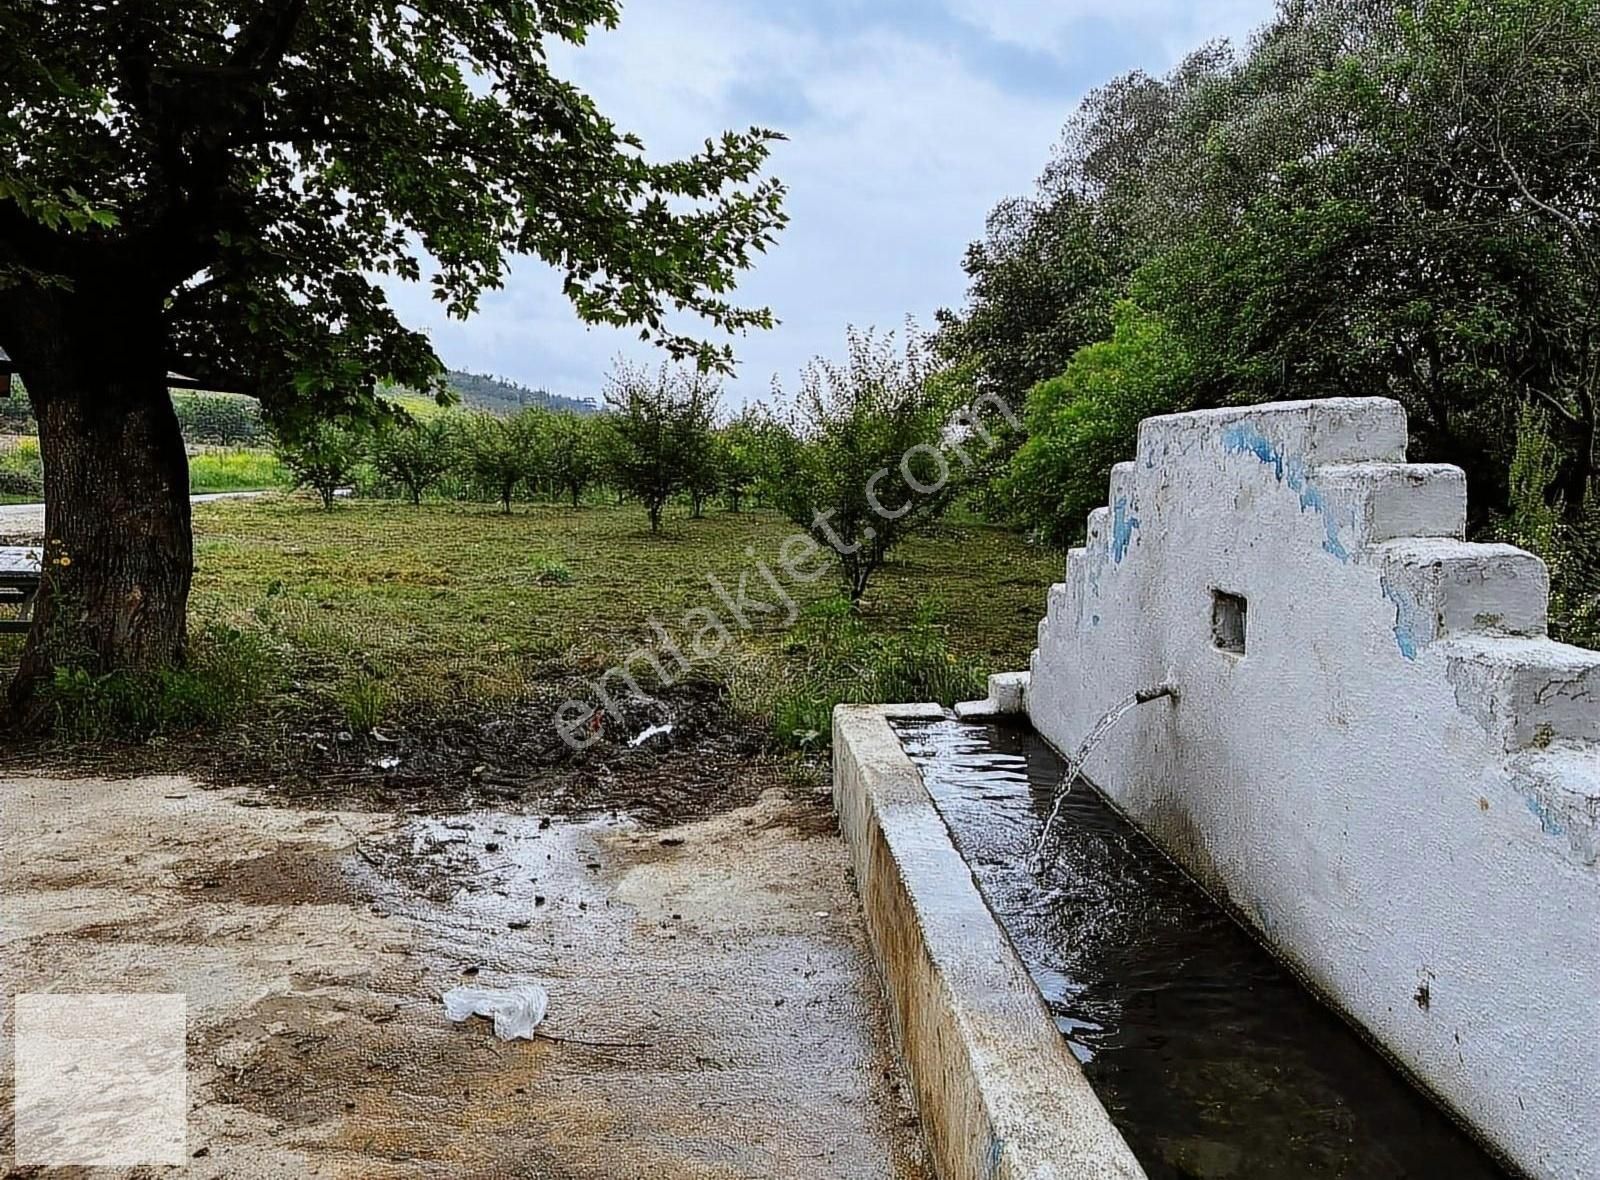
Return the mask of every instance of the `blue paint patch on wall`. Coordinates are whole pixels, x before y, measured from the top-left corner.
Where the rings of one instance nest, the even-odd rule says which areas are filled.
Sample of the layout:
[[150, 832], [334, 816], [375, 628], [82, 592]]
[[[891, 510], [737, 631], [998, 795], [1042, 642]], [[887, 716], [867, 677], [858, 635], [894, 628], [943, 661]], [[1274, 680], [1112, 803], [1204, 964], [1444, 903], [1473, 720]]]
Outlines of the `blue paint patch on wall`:
[[1402, 655], [1408, 660], [1416, 660], [1420, 645], [1419, 636], [1422, 619], [1420, 606], [1412, 595], [1402, 587], [1396, 586], [1386, 577], [1381, 582], [1383, 596], [1396, 607], [1396, 619], [1393, 629], [1397, 644]]
[[1322, 517], [1325, 529], [1324, 551], [1342, 562], [1349, 562], [1350, 554], [1339, 536], [1339, 523], [1321, 491], [1311, 479], [1303, 460], [1297, 457], [1287, 461], [1284, 480], [1291, 490], [1298, 494], [1302, 512], [1312, 510]]
[[1223, 433], [1224, 449], [1230, 454], [1250, 453], [1263, 463], [1274, 467], [1277, 479], [1281, 482], [1284, 477], [1284, 459], [1277, 449], [1260, 431], [1244, 422], [1226, 428]]
[[1526, 804], [1529, 811], [1540, 823], [1541, 831], [1548, 835], [1558, 837], [1565, 835], [1565, 827], [1558, 816], [1549, 805], [1534, 795], [1527, 796]]
[[1139, 518], [1130, 514], [1126, 497], [1118, 497], [1113, 509], [1113, 527], [1111, 543], [1111, 555], [1114, 562], [1120, 564], [1126, 555], [1134, 533], [1140, 524]]
[[1223, 450], [1230, 455], [1251, 454], [1265, 465], [1272, 467], [1278, 481], [1285, 484], [1298, 495], [1301, 512], [1313, 511], [1323, 519], [1325, 534], [1322, 549], [1342, 563], [1348, 563], [1352, 556], [1340, 537], [1340, 523], [1334, 510], [1311, 478], [1304, 460], [1298, 456], [1286, 456], [1260, 431], [1247, 423], [1238, 423], [1225, 428], [1222, 433]]

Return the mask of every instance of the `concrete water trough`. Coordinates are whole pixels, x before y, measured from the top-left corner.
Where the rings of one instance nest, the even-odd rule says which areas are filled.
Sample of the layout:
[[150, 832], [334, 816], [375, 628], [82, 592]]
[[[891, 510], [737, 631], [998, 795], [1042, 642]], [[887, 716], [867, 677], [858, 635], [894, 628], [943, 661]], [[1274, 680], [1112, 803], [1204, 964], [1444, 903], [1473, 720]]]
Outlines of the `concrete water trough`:
[[[947, 715], [935, 706], [843, 706], [835, 715], [835, 796], [879, 964], [933, 1154], [946, 1177], [1527, 1176], [1548, 1180], [1600, 1177], [1600, 1054], [1600, 656], [1545, 637], [1546, 572], [1538, 559], [1509, 546], [1465, 544], [1465, 484], [1458, 469], [1407, 463], [1404, 412], [1387, 399], [1340, 399], [1173, 416], [1143, 423], [1135, 461], [1121, 465], [1050, 603], [1030, 672], [994, 678], [989, 698]], [[1169, 972], [1206, 1002], [1191, 1023], [1217, 1026], [1214, 1041], [1287, 1036], [1227, 1006], [1255, 988], [1326, 1045], [1217, 1066], [1212, 1107], [1277, 1090], [1305, 1093], [1270, 1167], [1258, 1133], [1234, 1143], [1204, 1127], [1187, 1136], [1171, 1116], [1193, 1097], [1180, 1069], [1107, 1081], [1130, 1039], [1162, 1040], [1142, 1011], [1123, 1028], [1075, 1035], [1071, 1002], [1093, 1000], [1097, 981], [1060, 972], [1049, 940], [1072, 949], [1110, 937], [1084, 900], [1102, 889], [1102, 909], [1135, 896], [1158, 866], [1228, 919], [1206, 923], [1246, 966], [1237, 980], [1212, 952], [1173, 954]], [[1067, 809], [1063, 847], [1028, 865], [1020, 842], [1052, 809], [1043, 777], [1081, 773], [1096, 790]], [[981, 739], [977, 720], [1010, 713], [1078, 763], [1046, 772], [1026, 733]], [[1006, 781], [995, 791], [962, 760], [985, 741], [1006, 747]], [[1121, 917], [1117, 939], [1160, 926], [1166, 900]], [[1081, 888], [1083, 847], [1126, 874]], [[1101, 719], [1143, 696], [1092, 750], [1078, 747]], [[1161, 1006], [1167, 982], [1141, 978], [1135, 1002]], [[1119, 943], [1103, 962], [1161, 972]], [[1130, 1092], [1157, 1104], [1170, 1087], [1164, 1121], [1143, 1119]], [[1072, 850], [1075, 825], [1100, 842]], [[960, 728], [917, 738], [916, 725]], [[1141, 856], [1153, 872], [1126, 876]]]
[[909, 1074], [931, 1151], [942, 1180], [1043, 1180], [1048, 1177], [1132, 1180], [1145, 1175], [1054, 1027], [1041, 995], [993, 918], [890, 721], [939, 718], [944, 712], [936, 705], [917, 706], [840, 706], [834, 716], [835, 802], [851, 855], [868, 929], [889, 999], [896, 1039]]

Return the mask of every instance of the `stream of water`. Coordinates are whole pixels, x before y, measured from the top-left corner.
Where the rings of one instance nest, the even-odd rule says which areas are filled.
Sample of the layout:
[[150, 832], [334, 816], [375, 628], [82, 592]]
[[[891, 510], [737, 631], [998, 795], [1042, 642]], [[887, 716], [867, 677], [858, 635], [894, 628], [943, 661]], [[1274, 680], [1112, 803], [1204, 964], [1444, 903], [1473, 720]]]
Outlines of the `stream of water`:
[[1110, 733], [1122, 717], [1138, 706], [1177, 695], [1169, 685], [1157, 688], [1133, 693], [1116, 704], [1099, 719], [1074, 753], [1066, 762], [1060, 783], [1056, 786], [1053, 802], [1041, 830], [1035, 850], [1035, 857], [1041, 869], [1050, 850], [1053, 836], [1058, 829], [1058, 821], [1067, 798], [1082, 775], [1083, 769], [1093, 751]]
[[[1326, 1008], [1202, 890], [1087, 786], [1057, 794], [1069, 766], [1025, 726], [942, 721], [896, 725], [984, 894], [1047, 1000], [1058, 1026], [1152, 1180], [1504, 1180], [1507, 1174], [1347, 1025]], [[1034, 854], [1052, 809], [1058, 814], [1049, 859], [1041, 865]]]

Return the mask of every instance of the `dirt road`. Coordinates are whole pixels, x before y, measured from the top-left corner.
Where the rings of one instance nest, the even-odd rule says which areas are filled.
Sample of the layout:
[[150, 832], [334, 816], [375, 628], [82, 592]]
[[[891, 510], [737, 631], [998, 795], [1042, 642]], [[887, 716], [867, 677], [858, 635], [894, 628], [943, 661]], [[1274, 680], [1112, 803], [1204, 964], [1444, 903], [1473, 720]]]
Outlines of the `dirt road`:
[[[0, 505], [0, 537], [15, 540], [25, 540], [42, 537], [44, 533], [44, 505], [40, 503], [13, 505]], [[191, 496], [191, 504], [217, 500], [258, 497], [267, 493], [259, 491], [241, 491], [199, 494]]]
[[[888, 1047], [885, 1018], [839, 841], [824, 805], [789, 786], [765, 790], [754, 804], [684, 826], [647, 831], [624, 816], [577, 823], [500, 812], [421, 816], [279, 807], [243, 789], [210, 790], [184, 779], [142, 777], [117, 781], [14, 778], [0, 785], [0, 971], [8, 1035], [0, 1043], [0, 1099], [10, 1111], [11, 996], [28, 992], [181, 992], [189, 998], [189, 1171], [193, 1177], [428, 1177], [729, 1180], [925, 1178], [920, 1138]], [[484, 1021], [449, 1024], [438, 996], [465, 981], [489, 986], [538, 981], [552, 994], [546, 1040], [500, 1043]]]

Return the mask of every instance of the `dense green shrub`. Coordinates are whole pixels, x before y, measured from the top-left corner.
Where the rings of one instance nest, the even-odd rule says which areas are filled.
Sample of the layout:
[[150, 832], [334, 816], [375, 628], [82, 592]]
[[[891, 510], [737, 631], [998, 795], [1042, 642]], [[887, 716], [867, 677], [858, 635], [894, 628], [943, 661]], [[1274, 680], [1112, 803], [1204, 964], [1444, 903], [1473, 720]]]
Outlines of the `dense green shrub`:
[[947, 705], [984, 696], [985, 679], [980, 669], [955, 658], [937, 621], [938, 606], [924, 603], [905, 631], [878, 634], [860, 617], [846, 596], [813, 603], [785, 639], [782, 662], [775, 668], [764, 669], [745, 706], [768, 717], [777, 739], [803, 748], [830, 744], [832, 708], [841, 703], [898, 703], [935, 702]]
[[43, 482], [28, 472], [16, 470], [12, 468], [0, 466], [0, 496], [24, 498], [34, 498], [43, 496]]
[[37, 424], [32, 412], [32, 407], [20, 377], [14, 374], [11, 379], [11, 388], [9, 396], [0, 398], [0, 433], [32, 436], [37, 434]]
[[45, 691], [55, 736], [70, 741], [131, 741], [231, 723], [274, 692], [284, 674], [280, 655], [261, 633], [214, 625], [205, 627], [191, 640], [184, 666], [147, 673], [123, 671], [100, 674], [69, 664], [57, 665], [54, 678]]
[[236, 395], [195, 392], [181, 392], [172, 394], [172, 400], [185, 441], [191, 444], [228, 446], [232, 447], [265, 445], [268, 434], [258, 403], [254, 399]]
[[325, 509], [331, 511], [337, 491], [350, 484], [357, 469], [366, 459], [369, 440], [368, 429], [358, 424], [347, 425], [326, 421], [316, 421], [308, 424], [293, 434], [276, 440], [274, 450], [279, 459], [292, 474], [295, 487], [308, 487], [317, 491]]
[[1134, 457], [1139, 422], [1145, 417], [1188, 408], [1176, 399], [1184, 388], [1189, 365], [1184, 347], [1161, 321], [1127, 302], [1119, 306], [1113, 338], [1081, 349], [1061, 376], [1039, 383], [1028, 395], [1025, 414], [1027, 436], [1001, 486], [1016, 519], [1038, 534], [1060, 544], [1081, 537], [1088, 512], [1106, 503], [1111, 466]]
[[1524, 406], [1519, 419], [1517, 442], [1510, 472], [1510, 510], [1494, 527], [1498, 538], [1534, 552], [1546, 562], [1550, 575], [1549, 628], [1553, 638], [1589, 648], [1600, 648], [1600, 509], [1591, 504], [1576, 516], [1567, 513], [1560, 498], [1551, 503], [1546, 490], [1559, 478], [1561, 453], [1551, 437], [1546, 413], [1530, 405]]
[[38, 498], [43, 496], [43, 470], [41, 457], [36, 439], [27, 438], [19, 440], [13, 445], [0, 450], [0, 496]]

